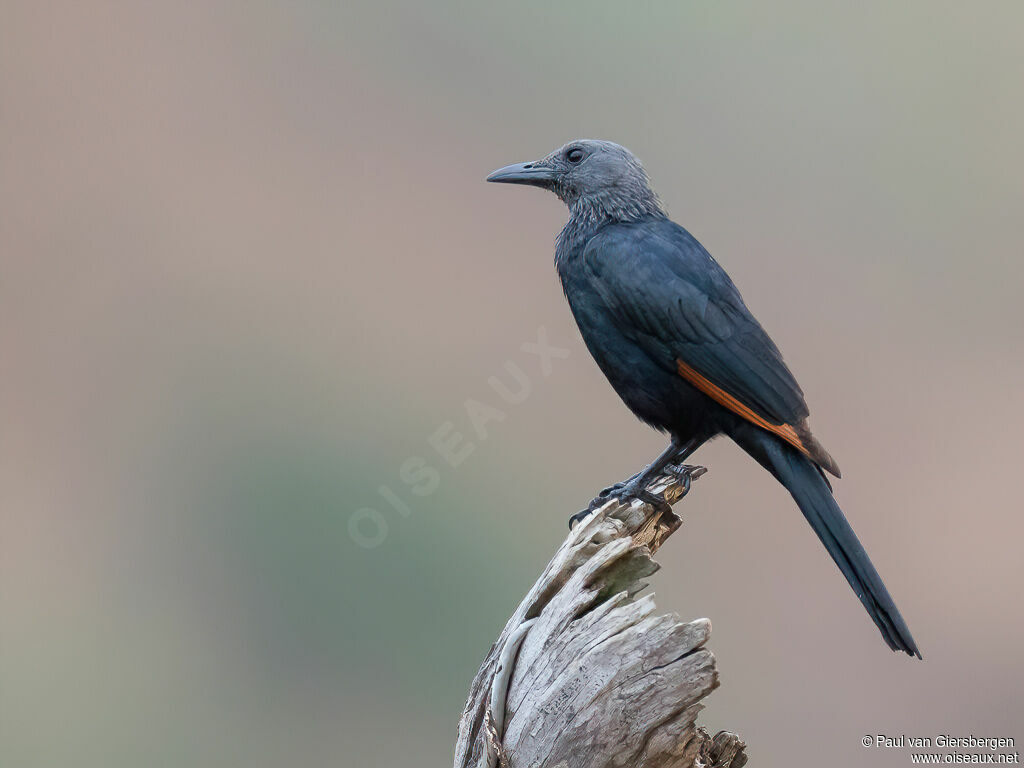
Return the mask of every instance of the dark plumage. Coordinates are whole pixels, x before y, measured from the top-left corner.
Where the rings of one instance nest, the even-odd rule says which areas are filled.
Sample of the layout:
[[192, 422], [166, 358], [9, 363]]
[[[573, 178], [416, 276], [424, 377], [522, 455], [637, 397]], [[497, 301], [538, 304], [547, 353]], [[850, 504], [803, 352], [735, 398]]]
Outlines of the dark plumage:
[[488, 181], [527, 184], [552, 190], [570, 207], [570, 218], [558, 238], [555, 261], [567, 300], [589, 351], [626, 405], [644, 422], [671, 435], [673, 444], [643, 472], [610, 490], [615, 495], [657, 503], [645, 487], [665, 467], [682, 461], [704, 442], [720, 434], [728, 435], [787, 488], [880, 630], [890, 648], [921, 657], [910, 631], [834, 498], [823, 471], [839, 476], [838, 465], [810, 432], [804, 395], [774, 343], [755, 319], [727, 274], [691, 234], [667, 217], [641, 165], [627, 149], [608, 141], [579, 140], [568, 144], [539, 161], [508, 166], [493, 173]]

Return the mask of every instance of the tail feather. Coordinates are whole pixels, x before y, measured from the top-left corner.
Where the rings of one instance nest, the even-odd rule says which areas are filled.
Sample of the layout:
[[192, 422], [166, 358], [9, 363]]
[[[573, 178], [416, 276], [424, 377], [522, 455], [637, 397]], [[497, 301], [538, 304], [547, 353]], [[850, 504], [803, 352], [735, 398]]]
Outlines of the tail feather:
[[743, 425], [732, 434], [733, 439], [785, 486], [861, 601], [890, 648], [921, 658], [921, 654], [906, 624], [864, 549], [832, 495], [831, 488], [816, 464], [783, 441], [762, 430]]

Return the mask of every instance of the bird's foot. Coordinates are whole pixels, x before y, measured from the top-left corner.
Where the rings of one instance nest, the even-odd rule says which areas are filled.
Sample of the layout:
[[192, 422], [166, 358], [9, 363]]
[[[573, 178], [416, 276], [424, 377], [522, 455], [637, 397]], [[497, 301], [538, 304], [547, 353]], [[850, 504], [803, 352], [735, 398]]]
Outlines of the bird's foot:
[[609, 498], [617, 496], [628, 484], [636, 480], [643, 473], [636, 473], [628, 479], [604, 488], [599, 493], [592, 501], [590, 506], [591, 510], [603, 505]]
[[635, 481], [643, 473], [637, 473], [628, 479], [604, 488], [592, 499], [587, 508], [573, 515], [569, 519], [569, 528], [572, 529], [576, 523], [581, 522], [593, 512], [606, 504], [610, 498], [618, 497], [621, 491], [631, 482]]
[[701, 476], [707, 472], [707, 468], [699, 465], [668, 465], [666, 468], [667, 472], [673, 476], [682, 487], [682, 490], [677, 500], [682, 498], [690, 491], [692, 480]]
[[[638, 473], [629, 479], [604, 488], [590, 503], [587, 508], [569, 517], [569, 528], [582, 521], [596, 510], [603, 506], [612, 498], [617, 498], [621, 504], [626, 505], [637, 499], [653, 507], [665, 516], [675, 516], [669, 503], [662, 497], [647, 490], [646, 486], [639, 485], [642, 473]], [[682, 487], [676, 501], [684, 497], [690, 491], [692, 480], [701, 476], [707, 472], [706, 468], [698, 465], [670, 464], [664, 470], [673, 476]]]
[[662, 495], [649, 491], [646, 485], [639, 478], [627, 482], [615, 495], [623, 506], [629, 505], [634, 500], [638, 500], [665, 514], [671, 514], [671, 506]]
[[670, 505], [663, 497], [649, 491], [643, 482], [642, 473], [638, 473], [629, 479], [602, 489], [599, 493], [590, 503], [587, 508], [569, 517], [569, 525], [570, 529], [583, 520], [596, 510], [603, 506], [611, 499], [616, 498], [624, 506], [629, 504], [636, 499], [652, 506], [664, 514], [672, 514]]
[[[580, 523], [609, 500], [605, 491], [610, 491], [616, 488], [616, 486], [612, 486], [602, 490], [602, 492], [589, 503], [588, 507], [576, 513], [569, 518], [568, 522], [570, 530], [578, 523]], [[617, 484], [620, 487], [624, 484]]]

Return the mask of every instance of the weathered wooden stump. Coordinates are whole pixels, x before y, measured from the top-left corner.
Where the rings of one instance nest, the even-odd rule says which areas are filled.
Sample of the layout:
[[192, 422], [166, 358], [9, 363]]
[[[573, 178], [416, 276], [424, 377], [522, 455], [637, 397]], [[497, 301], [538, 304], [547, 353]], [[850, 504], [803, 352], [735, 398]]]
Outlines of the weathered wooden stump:
[[[683, 623], [673, 614], [657, 615], [652, 595], [636, 597], [647, 586], [642, 580], [659, 569], [651, 556], [682, 523], [675, 515], [658, 512], [639, 501], [624, 506], [614, 499], [574, 528], [510, 619], [478, 671], [460, 722], [454, 768], [683, 768], [698, 767], [739, 768], [746, 763], [745, 744], [734, 734], [722, 731], [713, 737], [695, 723], [704, 698], [719, 685], [714, 655], [704, 647], [712, 627], [706, 618]], [[652, 488], [672, 504], [686, 493], [674, 477], [664, 477]]]

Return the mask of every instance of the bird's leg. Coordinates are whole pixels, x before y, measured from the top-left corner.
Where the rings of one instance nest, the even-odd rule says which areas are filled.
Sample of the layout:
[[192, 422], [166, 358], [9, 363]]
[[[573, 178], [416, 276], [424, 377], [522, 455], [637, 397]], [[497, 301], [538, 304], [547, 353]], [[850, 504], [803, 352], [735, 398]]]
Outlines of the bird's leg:
[[[684, 443], [673, 437], [669, 446], [647, 467], [627, 480], [604, 489], [592, 500], [587, 509], [581, 511], [570, 517], [569, 527], [583, 519], [596, 509], [605, 504], [609, 498], [618, 497], [622, 503], [627, 504], [634, 499], [638, 499], [653, 506], [663, 512], [671, 512], [670, 506], [663, 497], [659, 497], [647, 490], [647, 486], [670, 465], [684, 461], [704, 440], [693, 439]], [[704, 469], [695, 467], [691, 468], [686, 465], [681, 465], [676, 473], [688, 492], [691, 474], [689, 470]]]
[[[679, 446], [670, 464], [666, 465], [665, 469], [673, 469], [682, 484], [683, 476], [687, 474], [686, 469], [698, 469], [689, 465], [682, 464], [705, 440], [696, 438], [684, 443], [672, 441]], [[639, 477], [643, 472], [638, 472], [627, 479], [602, 489], [591, 503], [591, 510], [603, 504], [607, 498], [615, 496], [620, 491], [629, 483]]]
[[696, 465], [689, 465], [682, 463], [691, 455], [706, 441], [706, 437], [694, 437], [682, 445], [671, 463], [664, 468], [674, 475], [679, 483], [683, 486], [683, 492], [679, 497], [680, 499], [689, 492], [692, 480], [706, 473], [707, 468]]

